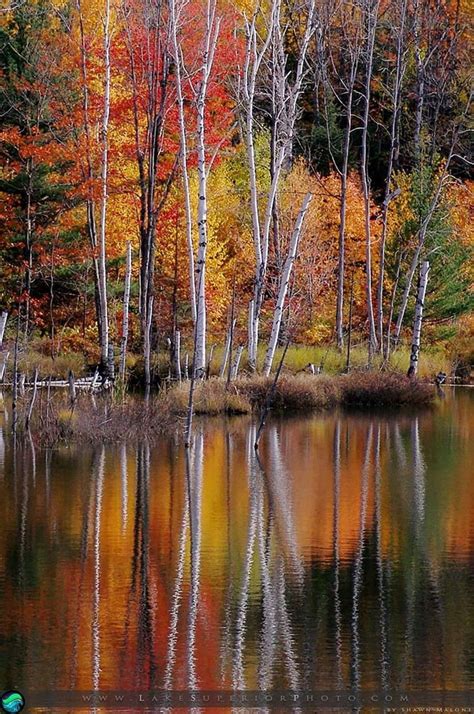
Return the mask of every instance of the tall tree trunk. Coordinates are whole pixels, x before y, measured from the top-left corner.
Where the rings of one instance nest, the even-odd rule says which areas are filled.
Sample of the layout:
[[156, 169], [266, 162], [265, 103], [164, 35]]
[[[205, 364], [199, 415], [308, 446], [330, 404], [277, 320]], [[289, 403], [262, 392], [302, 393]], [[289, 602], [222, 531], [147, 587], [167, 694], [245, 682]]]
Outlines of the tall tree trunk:
[[352, 334], [353, 303], [354, 291], [354, 269], [351, 275], [351, 279], [349, 309], [348, 332], [347, 344], [346, 361], [346, 366], [345, 370], [347, 374], [350, 369], [351, 352]]
[[105, 0], [104, 33], [104, 101], [102, 124], [102, 160], [101, 181], [102, 185], [100, 219], [99, 248], [99, 276], [102, 329], [101, 330], [101, 365], [103, 373], [107, 374], [107, 367], [109, 340], [109, 324], [108, 317], [106, 251], [106, 230], [108, 195], [108, 154], [109, 148], [108, 133], [110, 113], [110, 95], [111, 75], [110, 52], [110, 0]]
[[180, 12], [182, 5], [178, 9], [176, 0], [170, 0], [172, 41], [175, 66], [175, 76], [179, 116], [180, 140], [180, 152], [185, 208], [186, 232], [189, 266], [190, 297], [191, 315], [194, 324], [196, 320], [196, 291], [194, 257], [194, 251], [192, 227], [191, 199], [187, 158], [188, 151], [185, 114], [184, 109], [184, 98], [182, 78], [182, 55], [178, 39], [178, 28], [180, 24]]
[[424, 261], [421, 266], [419, 284], [415, 310], [415, 315], [411, 348], [410, 361], [410, 365], [407, 373], [409, 377], [416, 377], [418, 369], [422, 323], [424, 305], [430, 266], [429, 261]]
[[205, 377], [206, 343], [206, 324], [207, 320], [206, 301], [206, 266], [208, 234], [207, 229], [207, 177], [205, 147], [205, 94], [201, 91], [198, 101], [198, 193], [198, 248], [196, 265], [195, 269], [197, 288], [196, 339], [196, 350], [194, 356], [194, 369], [198, 378]]
[[382, 233], [379, 254], [379, 270], [377, 290], [377, 334], [379, 350], [383, 351], [383, 327], [384, 319], [383, 310], [384, 288], [385, 253], [388, 223], [388, 211], [391, 200], [395, 197], [395, 193], [391, 193], [392, 174], [398, 157], [399, 143], [399, 122], [402, 84], [406, 66], [404, 55], [405, 23], [407, 4], [407, 0], [402, 0], [400, 25], [397, 29], [397, 43], [396, 72], [393, 91], [393, 109], [391, 127], [389, 161], [388, 161], [382, 219]]
[[123, 383], [125, 379], [127, 350], [129, 327], [129, 310], [131, 283], [132, 261], [132, 253], [131, 242], [127, 240], [126, 255], [126, 265], [124, 286], [123, 307], [122, 336], [120, 354], [120, 378]]
[[[418, 234], [418, 242], [410, 266], [395, 329], [393, 341], [395, 348], [398, 344], [400, 339], [401, 330], [415, 272], [418, 265], [421, 253], [425, 244], [427, 233], [432, 220], [441, 199], [446, 178], [451, 160], [453, 156], [458, 135], [462, 125], [460, 123], [454, 134], [449, 154], [446, 161], [444, 168], [440, 175], [430, 204], [426, 215], [420, 227]], [[471, 105], [469, 101], [467, 109]]]
[[33, 163], [31, 158], [28, 158], [26, 164], [26, 171], [28, 179], [26, 194], [26, 216], [25, 239], [25, 251], [26, 255], [25, 266], [25, 288], [26, 296], [24, 330], [24, 340], [27, 341], [28, 337], [30, 317], [31, 290], [33, 263], [33, 249], [32, 245], [33, 239], [33, 224], [32, 205], [33, 183]]
[[398, 316], [393, 339], [394, 347], [397, 347], [400, 339], [401, 330], [411, 290], [413, 280], [419, 261], [422, 248], [424, 244], [424, 240], [419, 240], [419, 241], [412, 259], [408, 273], [406, 283]]
[[229, 360], [229, 356], [231, 352], [231, 346], [233, 334], [235, 328], [236, 320], [232, 318], [228, 329], [225, 343], [224, 352], [220, 368], [219, 375], [222, 379], [225, 375], [226, 368]]
[[[275, 203], [281, 175], [286, 163], [291, 159], [294, 130], [302, 84], [307, 72], [306, 61], [309, 44], [315, 29], [314, 16], [315, 4], [313, 0], [309, 4], [307, 21], [299, 52], [297, 66], [291, 83], [288, 70], [285, 42], [280, 23], [281, 0], [276, 0], [272, 4], [270, 17], [267, 21], [267, 35], [259, 50], [257, 24], [259, 19], [259, 7], [255, 13], [251, 23], [246, 22], [247, 38], [247, 46], [243, 77], [243, 100], [245, 116], [245, 137], [250, 175], [250, 188], [251, 208], [255, 254], [255, 272], [253, 301], [250, 306], [252, 313], [249, 317], [249, 368], [255, 371], [259, 337], [259, 319], [264, 296], [268, 258], [268, 253], [271, 227], [275, 220]], [[272, 178], [270, 187], [265, 198], [263, 228], [260, 224], [260, 203], [257, 184], [254, 137], [255, 102], [257, 79], [270, 46], [272, 44], [271, 77], [271, 94], [275, 105], [272, 109], [275, 120], [273, 146], [275, 153], [272, 159]]]
[[279, 336], [284, 306], [293, 265], [297, 255], [298, 245], [301, 234], [304, 221], [309, 205], [313, 197], [311, 193], [308, 193], [305, 198], [296, 222], [294, 230], [291, 239], [287, 257], [280, 281], [280, 285], [278, 298], [274, 313], [271, 335], [264, 362], [263, 372], [267, 377], [270, 373]]
[[206, 157], [205, 126], [206, 120], [205, 115], [207, 91], [219, 34], [220, 28], [220, 18], [216, 18], [216, 0], [209, 0], [207, 7], [207, 22], [201, 81], [197, 96], [197, 121], [198, 195], [198, 248], [195, 275], [197, 293], [196, 337], [193, 368], [197, 378], [205, 378], [206, 366], [206, 324], [207, 320], [206, 297], [206, 265], [208, 236], [207, 225], [207, 184], [208, 170]]
[[425, 96], [425, 65], [421, 43], [422, 22], [421, 18], [422, 8], [422, 0], [414, 0], [414, 14], [415, 14], [413, 31], [415, 47], [415, 59], [417, 79], [417, 96], [415, 122], [414, 143], [415, 159], [418, 166], [421, 164], [422, 155], [421, 138], [421, 134], [423, 119], [423, 115]]
[[361, 146], [361, 167], [364, 204], [364, 215], [366, 250], [366, 293], [367, 311], [369, 327], [368, 344], [369, 361], [370, 363], [373, 350], [377, 348], [377, 340], [375, 330], [374, 314], [372, 300], [372, 266], [370, 212], [370, 182], [368, 170], [368, 132], [372, 74], [373, 76], [373, 59], [379, 4], [379, 0], [365, 0], [365, 18], [367, 30], [364, 99], [364, 107]]
[[347, 185], [349, 161], [350, 142], [352, 127], [352, 110], [354, 87], [357, 71], [358, 63], [358, 59], [353, 59], [351, 65], [351, 72], [348, 93], [346, 116], [346, 124], [344, 136], [343, 157], [343, 163], [341, 171], [341, 184], [340, 215], [338, 245], [338, 267], [337, 290], [336, 321], [336, 337], [338, 350], [342, 350], [343, 346], [343, 321], [344, 299], [345, 255], [345, 235], [347, 200]]
[[230, 371], [230, 376], [228, 382], [236, 379], [238, 375], [240, 364], [241, 358], [243, 351], [243, 347], [241, 344], [236, 351], [235, 358], [232, 364]]
[[[243, 95], [245, 106], [245, 140], [248, 166], [249, 170], [250, 200], [256, 271], [254, 290], [254, 295], [256, 294], [259, 271], [262, 264], [262, 241], [260, 221], [255, 149], [254, 124], [254, 106], [257, 77], [264, 58], [270, 44], [275, 16], [278, 6], [278, 2], [273, 4], [267, 36], [260, 51], [257, 50], [257, 37], [256, 24], [258, 16], [258, 8], [255, 12], [252, 21], [246, 25], [247, 43], [243, 82]], [[258, 314], [255, 308], [255, 296], [249, 306], [248, 335], [248, 364], [251, 371], [256, 369], [259, 324]]]
[[0, 350], [1, 350], [3, 342], [6, 326], [8, 318], [8, 312], [4, 310], [0, 315]]
[[78, 14], [80, 37], [82, 96], [82, 104], [83, 122], [86, 145], [85, 168], [83, 172], [87, 185], [86, 210], [88, 235], [90, 244], [94, 283], [94, 295], [99, 345], [102, 354], [104, 316], [101, 311], [104, 301], [101, 295], [102, 285], [100, 274], [98, 254], [98, 242], [95, 209], [95, 201], [93, 196], [92, 187], [94, 179], [94, 174], [92, 162], [92, 148], [89, 111], [89, 96], [87, 62], [87, 51], [81, 0], [76, 0], [76, 6]]
[[391, 351], [391, 329], [394, 311], [396, 294], [397, 292], [401, 269], [404, 254], [402, 251], [398, 257], [396, 273], [391, 296], [389, 313], [387, 323], [386, 339], [385, 344], [384, 360], [388, 363]]
[[156, 228], [158, 216], [165, 203], [175, 176], [177, 160], [168, 175], [159, 202], [157, 195], [157, 179], [158, 165], [162, 150], [162, 143], [169, 85], [170, 65], [170, 28], [163, 18], [163, 2], [158, 2], [154, 8], [154, 16], [148, 19], [150, 25], [148, 29], [146, 47], [146, 78], [147, 82], [146, 111], [147, 120], [146, 129], [146, 138], [141, 142], [140, 135], [141, 128], [140, 111], [140, 88], [137, 83], [134, 54], [135, 45], [129, 32], [127, 41], [132, 73], [135, 138], [140, 187], [140, 320], [144, 365], [144, 382], [146, 394], [149, 395], [151, 384], [151, 364], [152, 332], [154, 316], [154, 286], [156, 243]]

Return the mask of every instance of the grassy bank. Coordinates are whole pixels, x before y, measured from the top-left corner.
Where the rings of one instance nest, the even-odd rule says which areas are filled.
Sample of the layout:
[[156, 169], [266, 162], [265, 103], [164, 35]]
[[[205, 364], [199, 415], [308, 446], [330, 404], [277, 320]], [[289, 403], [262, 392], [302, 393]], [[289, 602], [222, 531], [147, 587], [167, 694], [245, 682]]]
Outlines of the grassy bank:
[[[329, 376], [301, 374], [294, 375], [286, 374], [279, 379], [271, 403], [272, 409], [278, 411], [305, 411], [329, 409], [339, 405], [346, 406], [373, 407], [378, 406], [388, 407], [413, 406], [425, 406], [431, 404], [435, 397], [435, 388], [427, 382], [419, 380], [411, 380], [399, 373], [367, 372], [355, 372], [348, 375]], [[248, 413], [262, 409], [274, 379], [259, 376], [237, 379], [226, 389], [225, 381], [215, 378], [196, 384], [194, 403], [196, 413], [213, 415], [221, 413], [233, 414]], [[188, 385], [182, 384], [169, 390], [164, 399], [167, 405], [167, 411], [180, 415], [186, 413], [188, 396]]]
[[[128, 396], [120, 400], [109, 395], [92, 399], [87, 395], [81, 395], [73, 408], [64, 407], [64, 397], [58, 395], [47, 404], [43, 398], [37, 405], [32, 423], [32, 433], [40, 444], [50, 446], [62, 441], [90, 442], [119, 442], [125, 440], [137, 441], [145, 437], [152, 440], [163, 434], [183, 429], [188, 406], [189, 383], [183, 383], [153, 396], [147, 403], [142, 397]], [[400, 373], [361, 372], [332, 377], [307, 375], [283, 375], [278, 382], [271, 404], [272, 412], [307, 413], [339, 407], [377, 408], [425, 407], [433, 403], [436, 395], [435, 388], [427, 382], [410, 380]], [[196, 384], [194, 406], [196, 415], [220, 415], [259, 414], [266, 400], [273, 379], [256, 376], [236, 380], [227, 387], [224, 380], [213, 378]], [[27, 397], [19, 409], [19, 425], [21, 431], [22, 417], [27, 408]]]
[[[53, 358], [33, 346], [19, 355], [19, 371], [31, 376], [37, 368], [41, 377], [65, 378], [71, 369], [77, 378], [93, 371], [96, 363], [87, 361], [83, 354], [75, 352], [64, 352]], [[321, 368], [323, 374], [336, 375], [346, 370], [346, 352], [340, 352], [333, 346], [313, 346], [291, 345], [287, 351], [285, 359], [284, 373], [296, 373], [312, 363]], [[440, 371], [451, 374], [457, 364], [447, 344], [439, 346], [425, 346], [420, 354], [419, 373], [421, 378], [432, 377]], [[169, 373], [169, 354], [164, 350], [152, 356], [152, 370], [155, 382], [165, 379]], [[139, 355], [129, 354], [127, 360], [127, 372], [130, 383], [137, 386], [143, 382], [143, 360]], [[410, 350], [408, 346], [401, 345], [391, 356], [389, 368], [394, 371], [404, 372], [408, 369]], [[367, 367], [367, 346], [355, 344], [351, 351], [351, 369], [359, 370]], [[223, 354], [223, 345], [215, 345], [209, 374], [216, 377], [219, 373]], [[373, 361], [373, 370], [379, 369], [382, 364], [381, 356], [375, 355]], [[241, 372], [245, 373], [247, 358], [245, 349], [241, 361]], [[10, 376], [12, 368], [13, 347], [11, 347], [7, 371]], [[259, 365], [263, 363], [265, 348], [261, 345], [258, 357]], [[278, 365], [281, 355], [281, 348], [276, 351], [274, 362], [274, 369]], [[186, 350], [183, 346], [182, 356], [183, 368]]]

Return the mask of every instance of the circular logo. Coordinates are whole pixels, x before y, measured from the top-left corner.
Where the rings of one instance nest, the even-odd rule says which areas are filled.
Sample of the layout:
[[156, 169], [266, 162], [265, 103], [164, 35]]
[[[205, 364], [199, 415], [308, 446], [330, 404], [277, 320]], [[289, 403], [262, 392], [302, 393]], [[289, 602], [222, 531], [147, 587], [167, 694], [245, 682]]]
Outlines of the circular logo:
[[15, 714], [22, 711], [25, 705], [25, 700], [22, 694], [17, 691], [12, 690], [4, 693], [1, 697], [0, 703], [3, 711], [6, 712]]

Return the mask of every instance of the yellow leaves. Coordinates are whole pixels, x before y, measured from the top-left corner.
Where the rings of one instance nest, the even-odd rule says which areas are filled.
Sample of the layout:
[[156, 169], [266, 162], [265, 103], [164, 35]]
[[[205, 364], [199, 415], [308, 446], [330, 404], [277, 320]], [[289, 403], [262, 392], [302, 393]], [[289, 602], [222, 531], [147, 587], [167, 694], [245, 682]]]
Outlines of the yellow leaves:
[[473, 247], [474, 243], [474, 208], [473, 199], [474, 181], [468, 181], [464, 184], [454, 184], [450, 189], [448, 193], [448, 200], [451, 206], [451, 219], [456, 236], [464, 245]]
[[333, 332], [333, 328], [326, 322], [322, 322], [321, 320], [315, 320], [302, 334], [303, 343], [312, 346], [325, 343], [331, 340]]

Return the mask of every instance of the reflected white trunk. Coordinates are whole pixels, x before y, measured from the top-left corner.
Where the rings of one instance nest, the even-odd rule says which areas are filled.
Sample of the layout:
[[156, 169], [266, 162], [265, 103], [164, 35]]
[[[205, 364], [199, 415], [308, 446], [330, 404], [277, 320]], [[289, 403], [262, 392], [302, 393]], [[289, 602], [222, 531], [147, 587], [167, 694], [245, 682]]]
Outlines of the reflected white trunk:
[[361, 677], [361, 671], [360, 652], [361, 648], [359, 627], [360, 609], [360, 595], [363, 577], [363, 558], [365, 546], [366, 523], [368, 492], [369, 473], [370, 469], [373, 434], [373, 427], [371, 423], [368, 431], [367, 438], [364, 462], [362, 470], [360, 500], [359, 533], [359, 541], [355, 559], [353, 580], [352, 609], [351, 627], [352, 631], [352, 659], [351, 663], [352, 685], [355, 690], [360, 689]]
[[339, 525], [340, 493], [341, 463], [341, 436], [340, 419], [337, 419], [335, 427], [333, 451], [333, 552], [334, 574], [334, 607], [335, 629], [336, 669], [336, 685], [339, 690], [343, 685], [342, 662], [342, 619], [340, 589], [340, 565], [339, 542]]
[[94, 528], [93, 562], [94, 566], [93, 605], [92, 628], [92, 688], [98, 691], [100, 683], [101, 663], [100, 636], [100, 592], [101, 570], [100, 545], [102, 508], [105, 462], [105, 448], [101, 447], [95, 478]]
[[281, 545], [286, 550], [291, 564], [291, 568], [301, 589], [304, 582], [304, 570], [300, 556], [292, 503], [291, 478], [291, 470], [286, 468], [281, 450], [277, 426], [273, 425], [269, 430], [269, 441], [270, 463], [271, 467], [267, 481], [270, 497], [273, 502], [275, 524], [282, 541]]
[[[184, 575], [184, 570], [186, 555], [186, 544], [188, 535], [189, 521], [189, 504], [187, 487], [188, 479], [183, 480], [184, 486], [183, 511], [180, 528], [178, 544], [178, 558], [175, 583], [171, 603], [166, 665], [164, 681], [164, 689], [169, 690], [173, 688], [173, 675], [176, 658], [176, 648], [178, 636], [178, 629], [179, 615], [182, 599], [182, 590]], [[190, 460], [191, 461], [190, 449], [187, 449], [185, 455], [187, 462], [187, 470], [189, 474], [191, 470]]]
[[415, 526], [417, 541], [421, 538], [425, 515], [426, 483], [425, 484], [426, 465], [424, 460], [420, 438], [419, 427], [419, 417], [416, 417], [413, 422], [412, 427], [413, 470], [414, 500], [415, 514]]
[[122, 508], [121, 506], [122, 520], [122, 533], [124, 533], [126, 528], [128, 516], [128, 475], [127, 452], [127, 448], [124, 443], [121, 448], [120, 456], [121, 472], [121, 500]]
[[388, 687], [388, 668], [389, 664], [388, 659], [387, 628], [387, 614], [385, 588], [385, 581], [382, 548], [382, 522], [381, 483], [382, 475], [380, 459], [381, 457], [381, 425], [378, 424], [375, 449], [375, 516], [376, 550], [377, 576], [379, 608], [380, 644], [380, 653], [381, 685], [384, 690]]
[[249, 490], [249, 516], [247, 534], [247, 541], [241, 590], [239, 600], [236, 627], [236, 639], [234, 649], [234, 657], [232, 679], [233, 690], [245, 689], [244, 663], [243, 663], [245, 644], [247, 613], [250, 581], [250, 577], [254, 555], [257, 525], [258, 505], [258, 491], [256, 487], [252, 461], [253, 457], [253, 440], [255, 436], [255, 429], [253, 425], [249, 430], [247, 437], [247, 455]]
[[188, 483], [189, 493], [190, 535], [190, 560], [191, 574], [188, 631], [188, 644], [187, 648], [188, 662], [188, 685], [190, 689], [198, 689], [196, 670], [196, 655], [195, 651], [196, 631], [199, 603], [200, 583], [201, 547], [201, 519], [204, 441], [203, 429], [201, 424], [201, 429], [195, 436], [194, 457]]

